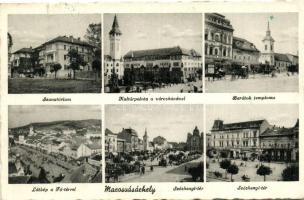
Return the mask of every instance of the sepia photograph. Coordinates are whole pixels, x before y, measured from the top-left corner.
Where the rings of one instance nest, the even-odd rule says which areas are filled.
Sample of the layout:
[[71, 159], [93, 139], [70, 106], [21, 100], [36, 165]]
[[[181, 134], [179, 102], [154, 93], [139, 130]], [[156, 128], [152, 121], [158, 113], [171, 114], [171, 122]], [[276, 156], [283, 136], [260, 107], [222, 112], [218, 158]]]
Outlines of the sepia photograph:
[[101, 107], [88, 105], [84, 106], [80, 105], [67, 106], [63, 105], [58, 106], [50, 105], [21, 106], [17, 105], [8, 107], [8, 135], [9, 139], [8, 160], [8, 184], [33, 184], [66, 183], [102, 183], [102, 155], [101, 112]]
[[299, 71], [298, 28], [298, 13], [235, 13], [231, 14], [227, 13], [223, 14], [217, 13], [207, 13], [205, 17], [205, 76], [206, 92], [212, 93], [217, 92], [225, 93], [234, 92], [298, 92], [299, 88]]
[[104, 47], [105, 51], [104, 60], [104, 78], [105, 92], [112, 93], [196, 93], [202, 92], [202, 14], [181, 13], [177, 14], [157, 14], [153, 13], [149, 14], [122, 14], [104, 14]]
[[203, 166], [203, 143], [203, 126], [204, 122], [203, 115], [203, 105], [194, 105], [106, 105], [105, 110], [105, 164], [106, 162], [105, 171], [106, 183], [129, 182], [203, 182], [204, 175]]
[[8, 94], [38, 93], [101, 93], [101, 15], [95, 14], [59, 14], [55, 15], [41, 14], [18, 14], [14, 15], [8, 15]]
[[295, 104], [261, 104], [251, 105], [241, 104], [239, 105], [207, 105], [206, 110], [206, 132], [207, 130], [206, 139], [206, 160], [207, 182], [258, 182], [269, 181], [273, 182], [280, 181], [299, 181], [299, 106]]

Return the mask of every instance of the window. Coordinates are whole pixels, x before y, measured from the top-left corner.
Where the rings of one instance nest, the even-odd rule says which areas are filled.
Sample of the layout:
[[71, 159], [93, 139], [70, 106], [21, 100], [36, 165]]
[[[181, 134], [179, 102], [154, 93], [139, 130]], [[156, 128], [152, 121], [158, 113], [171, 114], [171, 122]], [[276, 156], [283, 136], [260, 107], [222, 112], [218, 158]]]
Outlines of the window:
[[265, 52], [267, 49], [267, 45], [265, 45]]
[[117, 63], [116, 65], [118, 68], [119, 64], [119, 63]]
[[67, 55], [64, 55], [64, 60], [67, 60]]
[[218, 55], [218, 49], [215, 49], [215, 55]]
[[271, 45], [271, 51], [273, 51], [273, 45]]
[[66, 45], [64, 45], [64, 50], [66, 50]]

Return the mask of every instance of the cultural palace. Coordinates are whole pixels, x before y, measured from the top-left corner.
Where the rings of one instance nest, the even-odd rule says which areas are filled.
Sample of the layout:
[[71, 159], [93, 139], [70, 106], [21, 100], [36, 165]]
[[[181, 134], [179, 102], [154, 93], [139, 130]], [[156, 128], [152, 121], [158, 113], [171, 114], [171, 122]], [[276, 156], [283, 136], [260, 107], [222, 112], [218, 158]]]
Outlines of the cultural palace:
[[260, 52], [253, 43], [243, 38], [240, 38], [233, 35], [234, 29], [229, 19], [227, 19], [224, 15], [217, 13], [207, 13], [205, 16], [205, 69], [206, 75], [215, 73], [218, 69], [222, 68], [227, 73], [231, 73], [236, 66], [245, 66], [252, 70], [258, 72], [261, 65], [267, 65], [279, 72], [287, 71], [289, 67], [298, 65], [298, 55], [288, 54], [290, 53], [283, 54], [275, 52], [275, 41], [271, 34], [270, 26], [268, 21], [266, 35], [261, 40], [263, 43], [264, 47]]
[[202, 57], [195, 49], [188, 49], [178, 46], [157, 49], [135, 50], [131, 50], [124, 55], [121, 55], [121, 38], [122, 32], [120, 29], [117, 16], [115, 15], [112, 27], [109, 33], [110, 47], [110, 54], [104, 56], [104, 67], [105, 85], [107, 85], [114, 73], [118, 78], [120, 85], [134, 85], [135, 82], [146, 82], [169, 83], [179, 83], [193, 81], [197, 79], [201, 79], [202, 73]]
[[232, 123], [225, 123], [221, 120], [215, 120], [210, 133], [206, 135], [208, 154], [212, 156], [223, 156], [233, 158], [260, 158], [261, 160], [272, 161], [297, 162], [299, 161], [299, 119], [293, 127], [285, 128], [287, 127], [279, 127], [274, 125], [270, 125], [264, 118], [263, 120], [248, 121]]

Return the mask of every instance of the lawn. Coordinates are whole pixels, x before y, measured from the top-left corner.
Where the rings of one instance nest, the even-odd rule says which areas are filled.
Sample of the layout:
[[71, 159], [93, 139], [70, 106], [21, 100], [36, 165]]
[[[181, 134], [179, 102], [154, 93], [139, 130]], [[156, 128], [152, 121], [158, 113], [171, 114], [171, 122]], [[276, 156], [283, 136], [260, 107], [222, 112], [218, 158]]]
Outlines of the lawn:
[[87, 80], [78, 80], [56, 79], [41, 79], [21, 78], [14, 78], [8, 80], [8, 93], [11, 94], [37, 93], [100, 93], [101, 91], [101, 81]]

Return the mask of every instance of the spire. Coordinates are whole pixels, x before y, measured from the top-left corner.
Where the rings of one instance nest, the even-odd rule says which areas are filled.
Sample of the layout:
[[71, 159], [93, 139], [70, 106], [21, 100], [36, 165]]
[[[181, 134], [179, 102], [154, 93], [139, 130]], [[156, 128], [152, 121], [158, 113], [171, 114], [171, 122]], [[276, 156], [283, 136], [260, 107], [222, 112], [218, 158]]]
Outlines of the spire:
[[144, 137], [147, 137], [147, 128], [145, 128], [145, 132]]
[[266, 35], [268, 36], [272, 35], [271, 34], [269, 23], [269, 20], [267, 24], [267, 28]]
[[111, 35], [116, 35], [114, 34], [121, 35], [122, 34], [119, 28], [119, 26], [116, 14], [115, 14], [113, 22], [111, 31], [108, 33]]

